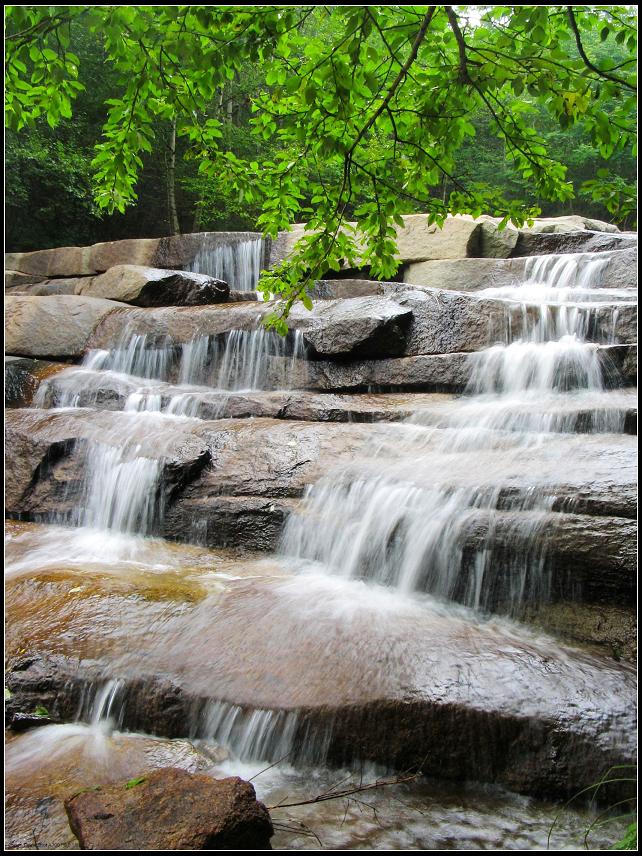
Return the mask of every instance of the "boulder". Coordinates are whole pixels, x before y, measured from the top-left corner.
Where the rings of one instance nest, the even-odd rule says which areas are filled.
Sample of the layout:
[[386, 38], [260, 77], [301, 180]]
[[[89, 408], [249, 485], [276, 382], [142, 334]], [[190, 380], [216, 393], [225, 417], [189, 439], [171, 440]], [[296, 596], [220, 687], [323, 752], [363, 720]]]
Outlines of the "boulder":
[[5, 349], [8, 354], [32, 357], [57, 358], [73, 358], [81, 356], [94, 329], [102, 319], [120, 308], [126, 308], [126, 304], [99, 298], [66, 295], [40, 297], [28, 296], [5, 296]]
[[482, 218], [480, 241], [481, 249], [481, 255], [485, 258], [508, 258], [513, 252], [518, 240], [519, 232], [516, 228], [508, 224], [503, 229], [499, 229], [499, 223], [491, 218]]
[[289, 319], [290, 328], [302, 331], [305, 340], [316, 355], [328, 357], [376, 357], [382, 355], [396, 356], [405, 352], [407, 330], [412, 318], [412, 310], [402, 306], [397, 302], [380, 297], [356, 297], [342, 300], [319, 302], [310, 314], [301, 307], [294, 307]]
[[229, 295], [229, 287], [227, 283], [204, 275], [175, 270], [168, 270], [131, 265], [115, 265], [103, 274], [79, 281], [78, 294], [106, 298], [144, 307], [160, 306], [199, 305], [226, 302]]
[[[135, 734], [106, 734], [104, 730], [79, 723], [41, 728], [16, 736], [9, 733], [5, 753], [5, 847], [10, 850], [28, 850], [36, 847], [42, 850], [80, 850], [79, 843], [70, 828], [63, 801], [83, 790], [95, 789], [145, 776], [158, 768], [179, 767], [189, 772], [202, 772], [212, 767], [212, 753], [205, 754], [185, 739], [167, 740]], [[62, 694], [68, 703], [72, 694], [68, 689]], [[75, 719], [73, 709], [69, 715], [70, 722]]]
[[192, 774], [180, 769], [166, 768], [133, 780], [78, 794], [66, 800], [65, 805], [71, 827], [83, 850], [259, 850], [271, 849], [269, 840], [274, 833], [268, 810], [256, 798], [253, 786], [237, 777], [217, 780], [203, 774]]

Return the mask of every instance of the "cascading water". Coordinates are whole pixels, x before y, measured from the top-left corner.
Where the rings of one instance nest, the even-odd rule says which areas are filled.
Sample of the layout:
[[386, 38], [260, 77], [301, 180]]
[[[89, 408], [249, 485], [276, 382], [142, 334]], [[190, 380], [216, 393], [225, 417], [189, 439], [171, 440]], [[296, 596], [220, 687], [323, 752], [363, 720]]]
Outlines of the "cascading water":
[[265, 241], [260, 237], [254, 237], [244, 240], [238, 240], [231, 242], [221, 242], [217, 234], [204, 235], [204, 245], [198, 252], [189, 268], [192, 272], [205, 274], [227, 282], [232, 290], [251, 292], [256, 290], [265, 254]]
[[[296, 379], [299, 362], [305, 355], [305, 343], [301, 331], [295, 331], [286, 338], [257, 326], [254, 330], [233, 330], [221, 336], [200, 336], [182, 345], [176, 345], [171, 342], [159, 343], [156, 338], [137, 334], [123, 337], [123, 342], [111, 350], [90, 351], [80, 367], [69, 369], [55, 377], [55, 381], [42, 383], [34, 399], [35, 406], [82, 407], [99, 405], [111, 396], [124, 409], [130, 411], [154, 411], [170, 415], [197, 416], [202, 398], [213, 392], [233, 392], [291, 388]], [[221, 410], [226, 402], [221, 398]]]
[[529, 259], [524, 283], [510, 288], [484, 290], [481, 295], [506, 300], [511, 341], [469, 356], [473, 368], [465, 394], [436, 425], [432, 415], [425, 421], [432, 427], [420, 430], [424, 417], [420, 411], [410, 420], [417, 428], [398, 429], [398, 436], [377, 450], [376, 466], [356, 465], [353, 472], [333, 474], [308, 489], [303, 511], [288, 519], [281, 550], [295, 563], [307, 563], [347, 577], [368, 579], [406, 591], [422, 591], [478, 609], [519, 614], [526, 604], [546, 602], [550, 595], [546, 535], [555, 499], [542, 483], [525, 492], [505, 489], [512, 465], [516, 468], [537, 448], [540, 455], [564, 456], [558, 432], [571, 431], [583, 407], [592, 414], [592, 430], [622, 430], [622, 414], [593, 414], [605, 390], [604, 369], [598, 346], [586, 341], [593, 315], [601, 304], [598, 288], [606, 261], [598, 254]]
[[[252, 773], [273, 761], [315, 766], [327, 762], [337, 720], [312, 717], [310, 710], [355, 702], [386, 700], [415, 685], [413, 668], [432, 669], [439, 682], [435, 705], [459, 688], [457, 699], [468, 705], [466, 669], [478, 668], [473, 691], [521, 702], [520, 682], [533, 665], [533, 699], [544, 698], [560, 682], [583, 691], [576, 660], [564, 663], [556, 642], [545, 643], [502, 619], [488, 621], [454, 605], [453, 600], [480, 611], [519, 614], [525, 604], [545, 602], [552, 594], [547, 539], [559, 500], [547, 483], [580, 440], [572, 434], [579, 423], [593, 431], [621, 431], [621, 416], [605, 408], [604, 361], [596, 342], [611, 342], [618, 311], [633, 295], [609, 289], [607, 304], [602, 291], [603, 258], [548, 257], [527, 262], [527, 282], [485, 293], [505, 301], [509, 341], [470, 356], [470, 382], [464, 395], [435, 414], [419, 411], [405, 424], [385, 426], [342, 473], [329, 473], [308, 491], [300, 511], [288, 519], [280, 556], [267, 571], [247, 557], [237, 560], [256, 587], [240, 590], [236, 567], [221, 573], [220, 556], [207, 554], [196, 574], [186, 553], [162, 566], [153, 550], [131, 572], [161, 577], [171, 593], [165, 600], [159, 581], [146, 588], [122, 566], [141, 554], [121, 547], [136, 535], [153, 535], [163, 512], [161, 482], [168, 454], [163, 438], [203, 413], [199, 404], [207, 394], [289, 387], [305, 348], [300, 333], [283, 339], [258, 328], [181, 342], [128, 331], [112, 350], [92, 351], [82, 363], [41, 384], [34, 405], [63, 408], [104, 407], [118, 410], [119, 438], [102, 436], [99, 421], [85, 451], [88, 465], [78, 532], [85, 539], [83, 549], [63, 557], [34, 556], [32, 565], [74, 575], [64, 594], [70, 610], [81, 617], [90, 611], [102, 562], [137, 588], [101, 582], [109, 641], [99, 652], [106, 657], [100, 692], [89, 691], [81, 713], [92, 733], [136, 722], [136, 691], [128, 698], [128, 683], [167, 677], [194, 703], [186, 719], [193, 738], [214, 740], [232, 753], [229, 772], [238, 773], [237, 759], [260, 764]], [[417, 652], [418, 642], [427, 636], [432, 641]], [[123, 541], [111, 553], [114, 535]], [[207, 499], [217, 503], [216, 487]]]

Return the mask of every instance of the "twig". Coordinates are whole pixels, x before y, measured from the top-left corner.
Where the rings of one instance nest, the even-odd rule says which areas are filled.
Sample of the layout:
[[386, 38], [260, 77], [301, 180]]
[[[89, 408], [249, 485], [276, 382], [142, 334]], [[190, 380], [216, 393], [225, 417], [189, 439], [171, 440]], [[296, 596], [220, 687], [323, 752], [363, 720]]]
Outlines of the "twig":
[[268, 807], [268, 811], [284, 808], [288, 808], [319, 803], [325, 801], [343, 798], [352, 794], [377, 789], [388, 786], [401, 784], [413, 781], [420, 777], [422, 773], [418, 772], [408, 776], [385, 780], [378, 780], [377, 782], [367, 785], [361, 785], [339, 791], [330, 791], [310, 799], [291, 803], [280, 803], [274, 806]]

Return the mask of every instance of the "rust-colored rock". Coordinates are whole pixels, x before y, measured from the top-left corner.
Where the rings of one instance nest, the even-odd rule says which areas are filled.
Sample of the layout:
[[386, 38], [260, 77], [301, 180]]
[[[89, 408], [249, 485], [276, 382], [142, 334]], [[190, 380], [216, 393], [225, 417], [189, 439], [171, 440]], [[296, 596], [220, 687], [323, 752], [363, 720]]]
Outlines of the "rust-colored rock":
[[236, 777], [218, 780], [199, 774], [191, 774], [179, 769], [168, 768], [150, 773], [139, 784], [124, 783], [75, 795], [65, 802], [70, 824], [83, 849], [104, 850], [258, 850], [271, 849], [269, 841], [273, 831], [269, 813], [263, 804], [257, 802], [253, 785]]

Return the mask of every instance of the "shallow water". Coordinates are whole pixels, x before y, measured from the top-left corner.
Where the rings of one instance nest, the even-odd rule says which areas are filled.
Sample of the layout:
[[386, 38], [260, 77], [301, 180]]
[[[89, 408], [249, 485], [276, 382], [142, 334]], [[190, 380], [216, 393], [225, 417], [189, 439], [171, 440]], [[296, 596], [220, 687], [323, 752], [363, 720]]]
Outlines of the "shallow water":
[[[558, 806], [475, 783], [452, 785], [423, 777], [403, 784], [384, 785], [372, 790], [369, 785], [393, 779], [371, 766], [358, 770], [295, 769], [285, 763], [267, 769], [265, 764], [240, 763], [212, 742], [161, 739], [112, 731], [107, 721], [99, 725], [78, 725], [45, 726], [9, 740], [6, 751], [8, 825], [6, 830], [8, 849], [79, 849], [69, 829], [61, 801], [82, 789], [129, 779], [156, 768], [170, 765], [220, 778], [235, 774], [252, 781], [259, 799], [270, 808], [275, 828], [272, 849], [472, 850], [570, 850], [583, 848], [585, 833], [598, 812], [581, 806], [560, 811]], [[625, 823], [616, 820], [594, 831], [588, 839], [591, 849], [605, 849], [624, 832]], [[355, 793], [302, 806], [289, 805], [353, 789]]]

